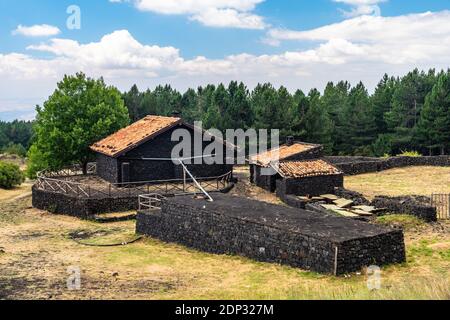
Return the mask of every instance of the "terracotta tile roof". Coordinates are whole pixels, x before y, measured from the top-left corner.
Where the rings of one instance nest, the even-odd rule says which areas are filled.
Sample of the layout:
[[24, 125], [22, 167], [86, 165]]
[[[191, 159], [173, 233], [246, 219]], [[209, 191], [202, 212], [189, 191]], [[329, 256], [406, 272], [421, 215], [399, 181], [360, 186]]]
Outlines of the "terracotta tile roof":
[[255, 155], [250, 158], [251, 162], [257, 163], [263, 166], [269, 166], [271, 162], [277, 162], [300, 153], [308, 151], [320, 146], [304, 143], [297, 142], [292, 145], [284, 145], [277, 149], [270, 150], [266, 152]]
[[333, 175], [342, 174], [342, 172], [337, 168], [323, 160], [311, 160], [307, 161], [288, 161], [273, 165], [276, 170], [284, 177], [296, 178], [300, 178]]
[[153, 116], [148, 116], [96, 143], [91, 148], [93, 151], [101, 153], [111, 157], [115, 157], [123, 153], [136, 147], [149, 139], [182, 122], [180, 118]]

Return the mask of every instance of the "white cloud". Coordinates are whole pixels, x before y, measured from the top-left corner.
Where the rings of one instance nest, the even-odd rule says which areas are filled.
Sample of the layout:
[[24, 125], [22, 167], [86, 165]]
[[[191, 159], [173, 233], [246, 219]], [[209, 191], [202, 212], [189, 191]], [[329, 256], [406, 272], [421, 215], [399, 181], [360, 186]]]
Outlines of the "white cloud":
[[[304, 31], [282, 30], [271, 30], [268, 34], [269, 41], [297, 41], [310, 45], [310, 49], [286, 51], [275, 54], [256, 55], [244, 53], [226, 56], [218, 60], [202, 56], [186, 60], [178, 48], [144, 44], [138, 41], [126, 30], [120, 30], [106, 35], [96, 42], [82, 43], [68, 39], [54, 39], [28, 47], [29, 54], [8, 53], [0, 55], [0, 96], [6, 99], [40, 97], [33, 104], [41, 103], [51, 92], [63, 75], [83, 71], [93, 77], [103, 76], [107, 82], [125, 90], [135, 83], [144, 88], [169, 83], [181, 90], [209, 83], [227, 82], [233, 80], [243, 81], [251, 87], [260, 82], [271, 82], [275, 85], [284, 85], [291, 89], [301, 88], [306, 91], [314, 87], [322, 89], [328, 81], [348, 80], [352, 82], [363, 81], [372, 89], [385, 73], [401, 75], [414, 68], [449, 68], [450, 51], [450, 11], [434, 12], [393, 17], [362, 16], [319, 28]], [[44, 59], [31, 56], [35, 50], [50, 54], [51, 58]], [[2, 106], [3, 110], [9, 108], [7, 103]], [[14, 91], [10, 88], [21, 88]]]
[[[188, 15], [191, 20], [197, 21], [206, 26], [215, 27], [225, 27], [247, 29], [263, 29], [267, 26], [262, 17], [252, 13], [256, 6], [266, 0], [163, 0], [131, 0], [138, 10], [170, 15]], [[126, 0], [110, 0], [110, 2], [131, 2]]]
[[13, 31], [12, 32], [13, 35], [21, 35], [29, 37], [45, 37], [58, 35], [61, 32], [60, 29], [54, 26], [43, 24], [41, 25], [25, 26], [20, 25]]
[[334, 2], [346, 4], [351, 6], [353, 8], [349, 11], [341, 10], [346, 17], [354, 17], [364, 15], [374, 15], [378, 16], [381, 14], [381, 10], [378, 4], [389, 0], [333, 0]]
[[[434, 13], [430, 12], [393, 17], [362, 16], [346, 20], [342, 22], [306, 31], [275, 29], [269, 31], [267, 42], [278, 43], [282, 41], [316, 41], [323, 42], [322, 46], [331, 46], [339, 41], [347, 47], [351, 46], [355, 51], [360, 53], [359, 59], [363, 61], [380, 61], [391, 64], [414, 63], [437, 61], [447, 61], [450, 50], [450, 10]], [[341, 52], [337, 56], [344, 58], [349, 55]], [[337, 54], [342, 47], [335, 47]]]

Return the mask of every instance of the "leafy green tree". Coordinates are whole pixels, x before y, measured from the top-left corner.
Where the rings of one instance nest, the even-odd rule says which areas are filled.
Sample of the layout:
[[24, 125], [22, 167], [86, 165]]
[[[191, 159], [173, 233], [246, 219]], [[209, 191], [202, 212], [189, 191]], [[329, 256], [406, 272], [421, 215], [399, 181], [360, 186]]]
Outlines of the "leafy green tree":
[[75, 163], [79, 163], [85, 172], [89, 161], [93, 160], [93, 154], [89, 147], [96, 142], [125, 126], [129, 123], [129, 116], [119, 91], [113, 87], [106, 86], [102, 78], [97, 80], [86, 77], [84, 73], [78, 73], [74, 76], [65, 76], [63, 80], [57, 84], [57, 89], [44, 104], [42, 108], [38, 105], [36, 122], [34, 127], [36, 135], [30, 156], [31, 166], [36, 170], [45, 168], [39, 168], [38, 164], [47, 164], [51, 170]]
[[430, 94], [427, 96], [416, 131], [416, 138], [422, 148], [434, 149], [438, 148], [442, 154], [450, 150], [450, 70], [446, 73], [442, 73], [438, 79]]
[[50, 168], [49, 160], [53, 156], [47, 151], [39, 150], [37, 145], [33, 144], [28, 151], [27, 155], [28, 157], [26, 173], [27, 177], [31, 179], [35, 179], [40, 171], [45, 169]]

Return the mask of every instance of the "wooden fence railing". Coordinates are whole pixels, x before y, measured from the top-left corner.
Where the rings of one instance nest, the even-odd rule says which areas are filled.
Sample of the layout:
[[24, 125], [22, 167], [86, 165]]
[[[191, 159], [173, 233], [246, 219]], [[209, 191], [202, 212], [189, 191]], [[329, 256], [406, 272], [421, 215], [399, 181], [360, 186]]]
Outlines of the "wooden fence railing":
[[431, 206], [435, 207], [437, 211], [438, 220], [439, 219], [444, 219], [442, 220], [450, 219], [450, 194], [433, 194], [431, 197]]
[[162, 202], [167, 198], [158, 194], [149, 194], [147, 195], [140, 195], [139, 198], [139, 211], [146, 210], [150, 210], [161, 209], [162, 203]]
[[[198, 193], [198, 189], [193, 180], [189, 179], [184, 180], [182, 179], [153, 181], [148, 181], [129, 183], [120, 183], [116, 184], [108, 183], [92, 185], [71, 181], [69, 177], [82, 176], [81, 168], [75, 167], [60, 170], [57, 172], [43, 172], [39, 174], [35, 184], [36, 189], [69, 195], [80, 198], [130, 197], [137, 197], [144, 194], [178, 195]], [[227, 188], [231, 185], [233, 176], [231, 171], [227, 174], [217, 177], [198, 178], [197, 181], [203, 188], [209, 192], [214, 192], [221, 191]], [[95, 166], [88, 166], [88, 174], [92, 175], [95, 174]]]

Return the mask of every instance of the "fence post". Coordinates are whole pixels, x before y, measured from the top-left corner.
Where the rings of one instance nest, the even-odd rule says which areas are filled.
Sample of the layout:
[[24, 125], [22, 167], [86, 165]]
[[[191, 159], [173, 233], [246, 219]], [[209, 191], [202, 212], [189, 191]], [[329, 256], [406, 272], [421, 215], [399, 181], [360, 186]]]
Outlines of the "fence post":
[[447, 209], [447, 217], [446, 215], [445, 219], [450, 219], [450, 194], [448, 194]]

